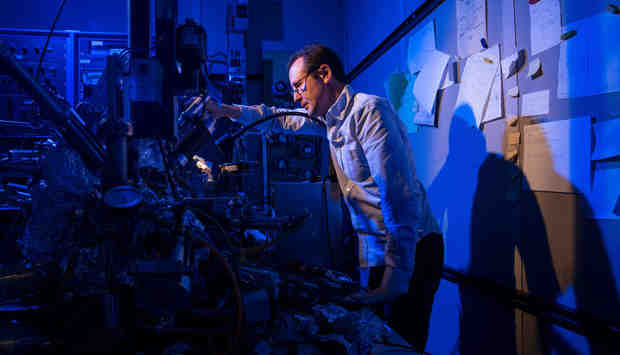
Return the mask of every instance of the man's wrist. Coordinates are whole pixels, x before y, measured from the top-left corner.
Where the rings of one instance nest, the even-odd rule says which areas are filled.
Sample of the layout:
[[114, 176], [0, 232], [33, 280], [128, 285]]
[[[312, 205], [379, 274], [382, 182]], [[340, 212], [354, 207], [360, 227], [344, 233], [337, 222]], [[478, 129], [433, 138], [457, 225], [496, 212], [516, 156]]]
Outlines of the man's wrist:
[[386, 266], [392, 266], [390, 267], [401, 269], [407, 272], [412, 271], [414, 266], [414, 261], [416, 246], [416, 241], [415, 237], [409, 228], [404, 229], [398, 228], [388, 234], [387, 241], [384, 252], [385, 252], [384, 258]]
[[405, 270], [401, 268], [397, 268], [389, 266], [386, 266], [383, 277], [381, 287], [387, 291], [389, 297], [392, 298], [396, 297], [402, 294], [407, 293], [409, 285], [409, 281], [412, 275], [412, 271]]
[[219, 107], [219, 116], [222, 117], [229, 117], [235, 119], [241, 118], [240, 117], [242, 113], [242, 108], [238, 106], [224, 104], [220, 104]]

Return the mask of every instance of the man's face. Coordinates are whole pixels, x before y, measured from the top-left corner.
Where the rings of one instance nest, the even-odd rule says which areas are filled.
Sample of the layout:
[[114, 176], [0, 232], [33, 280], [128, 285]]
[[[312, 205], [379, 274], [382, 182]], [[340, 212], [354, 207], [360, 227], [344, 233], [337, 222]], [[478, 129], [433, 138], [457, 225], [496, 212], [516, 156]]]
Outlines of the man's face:
[[314, 75], [316, 71], [312, 73], [307, 72], [303, 56], [294, 61], [289, 71], [289, 79], [293, 92], [294, 102], [300, 102], [301, 107], [305, 108], [309, 115], [316, 117], [324, 115], [327, 111], [323, 102], [325, 94], [325, 86], [322, 80]]

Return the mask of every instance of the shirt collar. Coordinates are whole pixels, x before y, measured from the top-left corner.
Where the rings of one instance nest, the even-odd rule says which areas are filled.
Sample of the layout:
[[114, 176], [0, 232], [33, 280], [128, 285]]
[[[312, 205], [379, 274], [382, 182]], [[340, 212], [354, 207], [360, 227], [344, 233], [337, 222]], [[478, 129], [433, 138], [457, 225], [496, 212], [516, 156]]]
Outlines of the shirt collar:
[[353, 99], [355, 92], [350, 85], [345, 85], [340, 94], [334, 103], [330, 108], [325, 115], [325, 120], [328, 125], [335, 120], [341, 120], [346, 118], [346, 113], [353, 103]]

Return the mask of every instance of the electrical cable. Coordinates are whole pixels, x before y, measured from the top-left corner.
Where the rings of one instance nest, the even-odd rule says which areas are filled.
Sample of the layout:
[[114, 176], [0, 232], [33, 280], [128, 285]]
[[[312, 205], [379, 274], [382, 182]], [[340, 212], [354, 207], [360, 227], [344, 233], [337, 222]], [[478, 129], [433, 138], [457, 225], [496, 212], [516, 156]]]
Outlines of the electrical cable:
[[215, 224], [225, 237], [226, 243], [229, 249], [233, 250], [237, 249], [239, 251], [239, 255], [241, 259], [245, 259], [247, 257], [253, 257], [257, 255], [263, 251], [269, 248], [279, 241], [279, 238], [275, 238], [271, 241], [262, 245], [257, 246], [253, 247], [243, 248], [234, 246], [233, 242], [238, 245], [241, 245], [241, 242], [239, 241], [224, 229], [222, 225], [218, 222], [216, 218], [203, 211], [196, 208], [190, 208], [189, 210], [196, 214], [200, 218], [204, 218]]
[[233, 287], [235, 295], [236, 306], [237, 310], [236, 315], [236, 322], [235, 329], [232, 336], [233, 345], [233, 349], [238, 350], [238, 343], [240, 338], [242, 326], [243, 316], [243, 300], [242, 302], [240, 287], [235, 274], [226, 260], [222, 254], [214, 247], [210, 243], [203, 239], [197, 236], [188, 233], [191, 237], [200, 242], [209, 248], [210, 252], [212, 252], [218, 260], [222, 263], [225, 268], [227, 273], [230, 277]]
[[[185, 211], [193, 211], [190, 208], [183, 208], [178, 215], [177, 226], [182, 230], [181, 234], [186, 237], [185, 240], [187, 241], [193, 237], [189, 229], [183, 228], [183, 220]], [[230, 289], [226, 288], [226, 293], [216, 304], [214, 308], [208, 310], [212, 312], [217, 312], [222, 311], [224, 307], [228, 302], [231, 297]], [[192, 247], [186, 245], [184, 250], [190, 250]], [[185, 253], [185, 259], [189, 258], [189, 253]], [[188, 263], [188, 259], [183, 262]], [[194, 213], [197, 211], [192, 212]]]
[[50, 32], [49, 32], [39, 60], [38, 66], [35, 75], [35, 81], [38, 81], [39, 74], [41, 70], [42, 65], [51, 37], [53, 33], [58, 20], [66, 3], [66, 0], [62, 0], [62, 2], [58, 10], [55, 18], [51, 27]]
[[255, 121], [249, 124], [236, 133], [232, 135], [225, 135], [218, 139], [216, 143], [219, 146], [225, 143], [233, 142], [243, 135], [249, 130], [263, 123], [275, 118], [283, 116], [302, 116], [319, 123], [321, 126], [326, 127], [326, 124], [321, 120], [317, 118], [313, 117], [306, 113], [294, 111], [286, 111], [282, 112], [279, 112], [261, 119]]
[[216, 219], [216, 218], [203, 211], [196, 208], [190, 208], [189, 210], [193, 212], [198, 216], [208, 220], [217, 226], [220, 231], [222, 232], [225, 237], [226, 242], [228, 247], [232, 250], [236, 247], [233, 245], [233, 241], [239, 244], [241, 243], [231, 236]]

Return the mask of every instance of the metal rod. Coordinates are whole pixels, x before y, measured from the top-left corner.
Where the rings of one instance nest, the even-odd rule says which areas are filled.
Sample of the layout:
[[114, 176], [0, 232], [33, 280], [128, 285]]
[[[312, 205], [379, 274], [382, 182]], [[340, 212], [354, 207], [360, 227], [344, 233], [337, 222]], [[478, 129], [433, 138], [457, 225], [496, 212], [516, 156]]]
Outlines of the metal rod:
[[420, 6], [410, 15], [369, 54], [347, 75], [347, 82], [351, 82], [353, 80], [381, 57], [385, 53], [395, 45], [406, 35], [436, 9], [445, 0], [428, 0]]
[[483, 292], [490, 296], [495, 296], [499, 302], [509, 303], [511, 306], [536, 316], [540, 316], [549, 320], [553, 323], [581, 335], [599, 337], [599, 338], [606, 337], [618, 339], [620, 336], [620, 325], [612, 322], [600, 319], [589, 313], [582, 311], [577, 311], [556, 303], [545, 301], [527, 292], [510, 288], [493, 280], [467, 275], [450, 267], [444, 266], [443, 271], [442, 278], [459, 285], [474, 288]]
[[81, 117], [72, 109], [61, 105], [56, 98], [52, 96], [49, 92], [36, 81], [15, 58], [4, 42], [0, 41], [0, 71], [9, 75], [35, 100], [42, 110], [49, 114], [49, 118], [63, 130], [63, 136], [69, 143], [73, 147], [81, 154], [89, 168], [95, 170], [103, 164], [105, 152], [90, 131], [88, 131]]

